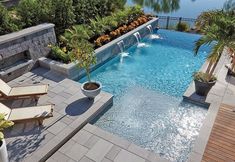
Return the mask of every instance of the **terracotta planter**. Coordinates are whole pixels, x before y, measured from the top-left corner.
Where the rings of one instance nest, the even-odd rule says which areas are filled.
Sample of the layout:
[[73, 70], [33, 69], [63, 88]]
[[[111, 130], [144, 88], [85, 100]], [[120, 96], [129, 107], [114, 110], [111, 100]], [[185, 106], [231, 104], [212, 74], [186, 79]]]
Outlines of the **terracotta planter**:
[[197, 94], [201, 96], [207, 96], [207, 95], [211, 88], [215, 85], [216, 81], [210, 82], [209, 83], [203, 82], [196, 80], [194, 80], [196, 93]]

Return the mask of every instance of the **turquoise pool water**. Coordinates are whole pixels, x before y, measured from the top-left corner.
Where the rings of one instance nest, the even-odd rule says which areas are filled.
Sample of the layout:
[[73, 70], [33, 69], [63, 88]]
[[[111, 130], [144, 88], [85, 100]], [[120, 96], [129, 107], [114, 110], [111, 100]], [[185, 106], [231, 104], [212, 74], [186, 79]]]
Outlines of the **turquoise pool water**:
[[222, 9], [224, 6], [226, 2], [231, 4], [235, 2], [235, 1], [231, 0], [127, 0], [127, 5], [132, 5], [136, 4], [140, 5], [144, 8], [145, 12], [158, 14], [161, 15], [173, 16], [182, 17], [196, 18], [200, 13], [207, 10], [216, 9]]
[[[164, 30], [160, 30], [151, 37], [142, 40], [141, 44], [135, 45], [97, 69], [92, 74], [92, 79], [99, 81], [103, 84], [103, 90], [113, 94], [114, 96], [114, 105], [97, 119], [94, 124], [108, 131], [118, 135], [135, 143], [136, 144], [153, 151], [168, 159], [175, 161], [186, 161], [208, 110], [204, 108], [193, 105], [182, 101], [182, 96], [192, 79], [192, 73], [200, 68], [205, 60], [205, 56], [209, 49], [205, 47], [201, 49], [199, 55], [195, 58], [192, 50], [194, 42], [201, 36], [197, 35]], [[79, 81], [83, 82], [87, 79], [84, 78]]]

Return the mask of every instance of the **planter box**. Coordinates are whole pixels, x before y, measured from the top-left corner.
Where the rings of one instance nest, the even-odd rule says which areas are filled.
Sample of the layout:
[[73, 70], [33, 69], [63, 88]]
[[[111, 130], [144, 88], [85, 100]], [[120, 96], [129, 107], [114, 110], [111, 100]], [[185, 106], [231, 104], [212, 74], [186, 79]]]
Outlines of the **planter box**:
[[[153, 18], [153, 19], [144, 24], [129, 32], [114, 40], [95, 50], [96, 55], [97, 59], [97, 64], [91, 68], [93, 71], [114, 57], [119, 53], [121, 52], [119, 47], [117, 44], [118, 42], [123, 41], [125, 46], [124, 49], [126, 49], [137, 43], [137, 41], [134, 35], [133, 34], [137, 32], [139, 32], [141, 37], [142, 38], [150, 34], [150, 30], [146, 27], [151, 24], [154, 29], [157, 26], [158, 22], [158, 18]], [[43, 57], [39, 59], [39, 65], [43, 67], [47, 68], [54, 72], [58, 73], [68, 78], [73, 79], [78, 79], [82, 78], [85, 74], [84, 70], [79, 70], [74, 63], [65, 64], [60, 62], [55, 61], [48, 58]]]

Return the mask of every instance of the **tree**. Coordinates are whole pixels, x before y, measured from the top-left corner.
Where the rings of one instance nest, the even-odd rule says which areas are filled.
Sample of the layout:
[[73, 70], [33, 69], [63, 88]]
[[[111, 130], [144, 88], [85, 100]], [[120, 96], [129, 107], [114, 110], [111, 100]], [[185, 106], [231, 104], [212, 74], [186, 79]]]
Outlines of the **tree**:
[[61, 34], [60, 40], [66, 45], [70, 48], [72, 48], [76, 46], [78, 42], [83, 42], [83, 40], [89, 40], [90, 38], [93, 34], [93, 32], [87, 27], [89, 26], [81, 25], [74, 25], [76, 26], [72, 26], [70, 29], [66, 29], [64, 34], [62, 36]]
[[56, 33], [57, 35], [63, 33], [65, 29], [69, 27], [74, 24], [75, 20], [74, 9], [72, 5], [74, 1], [70, 0], [21, 0], [19, 4], [16, 9], [19, 15], [24, 28], [29, 27], [40, 24], [41, 23], [54, 23], [55, 25]]
[[[209, 64], [207, 68], [206, 73], [209, 74], [209, 79], [212, 77], [216, 66], [218, 62], [220, 57], [225, 49], [230, 49], [234, 51], [235, 47], [235, 23], [234, 12], [215, 11], [211, 11], [210, 14], [209, 19], [209, 23], [205, 23], [201, 26], [201, 30], [202, 30], [204, 34], [195, 44], [195, 49], [194, 47], [195, 55], [197, 55], [199, 50], [201, 46], [206, 45], [213, 45], [212, 49], [210, 53], [207, 58]], [[202, 22], [206, 22], [207, 19], [208, 21], [208, 17], [200, 15], [198, 21]]]
[[73, 48], [72, 53], [71, 51], [71, 56], [72, 60], [76, 63], [79, 68], [83, 68], [85, 70], [87, 77], [88, 81], [91, 82], [90, 71], [91, 66], [96, 64], [96, 58], [93, 46], [91, 43], [85, 40], [82, 41], [77, 43]]
[[38, 24], [43, 22], [44, 21], [40, 18], [42, 13], [41, 10], [42, 9], [38, 0], [21, 0], [19, 4], [16, 9], [18, 14], [20, 17], [23, 28], [32, 27], [30, 26], [38, 25]]
[[201, 13], [198, 17], [196, 21], [195, 25], [198, 31], [203, 32], [202, 30], [206, 28], [206, 27], [211, 25], [213, 22], [213, 17], [218, 16], [223, 16], [223, 11], [221, 10], [209, 10], [211, 11], [206, 11]]
[[64, 29], [68, 28], [73, 25], [75, 21], [75, 17], [73, 5], [73, 1], [71, 0], [51, 0], [52, 6], [52, 20], [51, 22], [55, 24], [56, 33], [59, 34], [63, 33], [64, 31]]

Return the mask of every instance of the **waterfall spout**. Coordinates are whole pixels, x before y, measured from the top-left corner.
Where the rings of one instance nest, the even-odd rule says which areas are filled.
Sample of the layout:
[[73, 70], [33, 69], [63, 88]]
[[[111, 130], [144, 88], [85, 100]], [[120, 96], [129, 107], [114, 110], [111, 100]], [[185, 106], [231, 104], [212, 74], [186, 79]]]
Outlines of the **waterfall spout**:
[[139, 32], [137, 32], [133, 34], [135, 37], [137, 41], [137, 47], [148, 47], [149, 45], [145, 43], [141, 43], [140, 40], [141, 42], [141, 36]]
[[152, 32], [153, 34], [153, 30], [152, 25], [148, 25], [147, 28], [151, 34]]
[[117, 44], [119, 48], [121, 53], [124, 52], [125, 47], [124, 42], [122, 39], [121, 41], [117, 43]]
[[120, 61], [122, 64], [124, 57], [128, 57], [129, 55], [129, 53], [128, 52], [124, 52], [125, 48], [125, 45], [123, 40], [121, 40], [121, 41], [117, 43], [117, 44], [119, 48], [121, 53], [119, 54], [120, 56]]
[[138, 45], [140, 43], [141, 37], [141, 36], [139, 32], [135, 32], [137, 33], [134, 33], [135, 38], [136, 38]]

